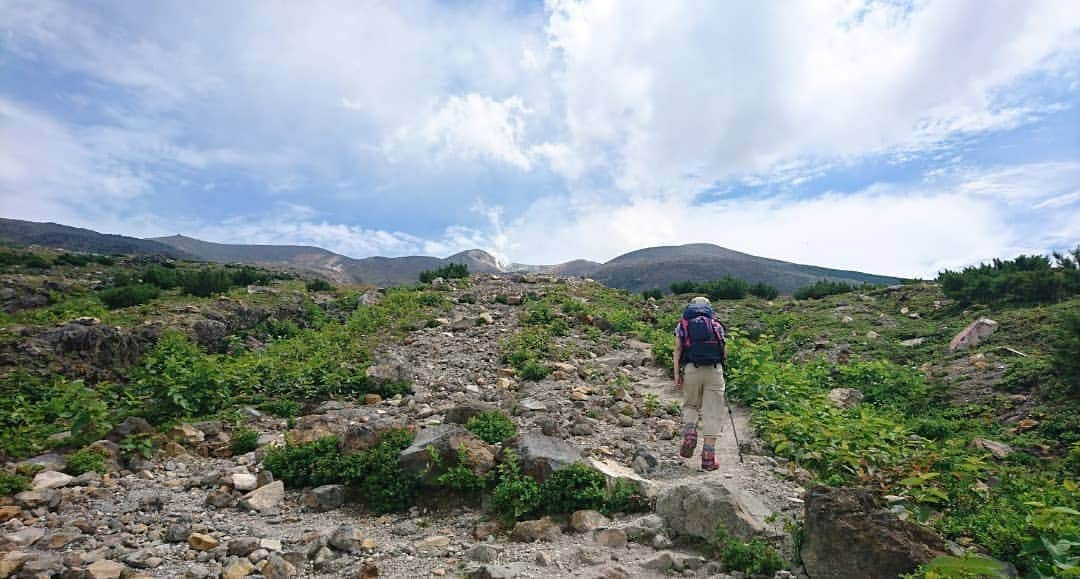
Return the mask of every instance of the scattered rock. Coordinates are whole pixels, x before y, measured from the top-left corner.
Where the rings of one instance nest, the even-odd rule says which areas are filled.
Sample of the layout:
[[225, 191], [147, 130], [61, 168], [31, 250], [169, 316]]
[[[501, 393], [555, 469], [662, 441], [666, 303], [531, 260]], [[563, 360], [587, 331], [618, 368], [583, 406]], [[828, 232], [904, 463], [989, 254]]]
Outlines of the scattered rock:
[[848, 388], [833, 388], [828, 394], [828, 400], [834, 407], [843, 409], [850, 408], [861, 402], [864, 396], [859, 390]]
[[38, 473], [34, 478], [31, 485], [33, 490], [45, 490], [62, 488], [72, 484], [76, 478], [61, 472], [47, 470]]
[[280, 481], [276, 481], [265, 486], [259, 488], [245, 495], [239, 500], [239, 506], [244, 509], [266, 514], [276, 512], [280, 507], [284, 499], [284, 484]]
[[707, 480], [700, 483], [682, 484], [664, 489], [657, 498], [656, 513], [664, 519], [670, 529], [677, 533], [707, 539], [714, 537], [717, 526], [722, 526], [732, 536], [747, 542], [765, 530], [764, 520], [769, 512], [758, 500], [724, 480]]
[[661, 571], [666, 571], [673, 568], [675, 563], [672, 553], [664, 551], [640, 563], [640, 566], [646, 569]]
[[446, 548], [450, 545], [450, 537], [443, 535], [433, 535], [419, 540], [414, 543], [414, 546], [418, 552], [429, 553], [438, 552]]
[[499, 550], [491, 545], [481, 544], [477, 544], [464, 553], [466, 557], [471, 560], [483, 563], [490, 563], [495, 561], [499, 554]]
[[192, 533], [188, 538], [188, 545], [193, 549], [199, 551], [208, 551], [214, 549], [219, 545], [219, 541], [215, 538], [209, 535], [201, 533]]
[[586, 533], [610, 525], [610, 519], [597, 511], [591, 510], [580, 510], [572, 513], [570, 525], [573, 530], [580, 533]]
[[[446, 424], [422, 429], [411, 446], [400, 452], [400, 465], [405, 472], [420, 476], [423, 480], [432, 483], [448, 469], [458, 465], [459, 459], [459, 449], [463, 448], [471, 464], [467, 465], [474, 473], [480, 475], [485, 474], [494, 467], [495, 459], [493, 449], [489, 445], [461, 426], [454, 424]], [[432, 459], [432, 452], [436, 453], [439, 458], [437, 465]]]
[[254, 490], [259, 487], [256, 475], [248, 473], [235, 473], [229, 476], [229, 484], [238, 491], [245, 492]]
[[123, 564], [106, 559], [101, 559], [89, 565], [87, 568], [88, 579], [120, 579], [126, 568]]
[[914, 347], [919, 346], [926, 342], [926, 337], [918, 337], [915, 338], [904, 340], [900, 342], [900, 345], [907, 347]]
[[997, 459], [1005, 459], [1014, 452], [1011, 446], [1003, 443], [983, 438], [976, 438], [971, 441], [970, 446], [976, 449], [988, 451]]
[[169, 433], [169, 437], [178, 442], [191, 446], [196, 445], [205, 441], [205, 434], [200, 430], [191, 424], [183, 423], [173, 427]]
[[899, 519], [894, 513], [878, 507], [872, 495], [862, 489], [817, 487], [808, 492], [805, 499], [805, 528], [801, 555], [807, 574], [813, 577], [885, 579], [900, 576], [937, 557], [948, 554], [945, 542], [929, 528]]
[[62, 502], [62, 495], [60, 491], [56, 489], [46, 489], [44, 490], [34, 490], [26, 491], [16, 494], [14, 498], [17, 505], [29, 510], [44, 507], [54, 511]]
[[626, 546], [628, 541], [626, 531], [622, 529], [606, 529], [598, 532], [594, 537], [597, 543], [605, 547], [612, 548], [622, 548]]
[[515, 541], [522, 542], [545, 541], [556, 541], [562, 534], [560, 526], [548, 516], [538, 520], [523, 521], [516, 524], [512, 532], [511, 538]]
[[225, 566], [222, 573], [222, 579], [241, 579], [251, 574], [255, 571], [255, 567], [247, 558], [233, 558], [228, 561]]
[[950, 341], [949, 350], [954, 351], [973, 348], [977, 346], [994, 333], [995, 333], [999, 325], [996, 321], [986, 317], [979, 317], [960, 332]]
[[260, 539], [253, 537], [239, 537], [231, 540], [227, 546], [227, 553], [232, 556], [246, 557], [255, 551], [260, 548]]
[[344, 485], [336, 484], [325, 485], [308, 490], [302, 495], [301, 504], [305, 507], [316, 512], [324, 512], [336, 509], [340, 507], [344, 504], [346, 496], [346, 489]]
[[267, 579], [287, 579], [293, 577], [297, 574], [296, 568], [289, 562], [280, 556], [272, 553], [266, 560], [266, 564], [262, 567], [261, 572]]
[[11, 576], [20, 570], [27, 560], [33, 556], [31, 553], [15, 550], [6, 553], [0, 561], [0, 577], [6, 578]]
[[330, 536], [328, 541], [329, 545], [340, 551], [351, 553], [361, 553], [364, 549], [364, 542], [365, 538], [361, 529], [348, 525], [343, 525], [336, 528]]
[[658, 515], [651, 514], [632, 521], [623, 528], [627, 534], [628, 540], [639, 542], [649, 542], [664, 528], [664, 519]]
[[573, 445], [563, 440], [536, 433], [526, 433], [518, 436], [514, 444], [523, 473], [533, 477], [542, 482], [555, 471], [574, 463], [584, 461], [581, 452]]

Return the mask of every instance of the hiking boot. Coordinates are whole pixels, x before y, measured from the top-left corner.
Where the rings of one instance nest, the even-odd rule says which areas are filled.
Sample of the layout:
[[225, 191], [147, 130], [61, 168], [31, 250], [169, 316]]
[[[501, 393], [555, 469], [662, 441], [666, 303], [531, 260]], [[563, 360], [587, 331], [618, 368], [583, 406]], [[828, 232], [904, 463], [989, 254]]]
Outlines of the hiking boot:
[[714, 448], [703, 448], [701, 455], [701, 467], [703, 471], [714, 471], [718, 469], [719, 465], [716, 459]]
[[680, 455], [684, 458], [691, 458], [696, 448], [698, 435], [696, 429], [688, 428], [684, 432], [683, 442], [680, 451]]

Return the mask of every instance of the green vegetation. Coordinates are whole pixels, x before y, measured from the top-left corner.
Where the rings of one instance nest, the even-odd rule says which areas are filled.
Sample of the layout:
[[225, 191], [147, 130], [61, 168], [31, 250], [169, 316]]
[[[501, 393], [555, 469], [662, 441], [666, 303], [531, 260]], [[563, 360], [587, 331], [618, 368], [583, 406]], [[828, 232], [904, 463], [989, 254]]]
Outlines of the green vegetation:
[[68, 381], [63, 379], [43, 380], [28, 377], [18, 372], [0, 382], [0, 398], [6, 401], [0, 407], [0, 449], [11, 456], [18, 458], [27, 457], [45, 450], [48, 437], [68, 430], [72, 434], [67, 443], [76, 446], [81, 446], [97, 440], [111, 427], [113, 418], [106, 401], [116, 393], [109, 384], [100, 384], [93, 390], [80, 381]]
[[[457, 461], [455, 465], [449, 468], [436, 479], [439, 486], [461, 493], [474, 496], [478, 495], [487, 487], [487, 478], [476, 474], [470, 466], [471, 462], [465, 446], [460, 446], [457, 452]], [[428, 447], [432, 458], [432, 464], [438, 464], [440, 460], [438, 454], [433, 448]]]
[[469, 273], [467, 264], [456, 264], [452, 263], [434, 270], [426, 270], [420, 273], [419, 280], [422, 283], [431, 283], [435, 278], [452, 279], [459, 279], [468, 278]]
[[793, 297], [798, 300], [816, 299], [820, 299], [828, 296], [850, 292], [865, 286], [856, 286], [846, 282], [832, 281], [823, 279], [810, 285], [800, 288], [794, 292]]
[[254, 451], [257, 448], [259, 435], [258, 431], [247, 427], [242, 427], [232, 431], [231, 448], [232, 455], [239, 455]]
[[467, 429], [489, 444], [498, 444], [517, 434], [517, 427], [507, 415], [495, 410], [480, 413], [469, 418], [466, 425]]
[[521, 473], [516, 454], [512, 449], [507, 449], [504, 453], [502, 463], [498, 465], [499, 482], [492, 491], [492, 507], [495, 513], [508, 525], [538, 510], [541, 500], [541, 487], [534, 479]]
[[655, 300], [659, 300], [663, 298], [663, 291], [657, 288], [655, 289], [644, 290], [642, 293], [642, 297], [645, 299], [651, 298]]
[[0, 471], [0, 497], [4, 497], [16, 494], [30, 489], [30, 481], [28, 477], [17, 473], [9, 473], [5, 471]]
[[159, 421], [187, 416], [199, 416], [213, 414], [223, 409], [230, 399], [231, 390], [214, 358], [203, 353], [181, 333], [173, 331], [162, 334], [155, 348], [145, 356], [141, 364], [132, 375], [135, 388], [148, 402], [147, 413], [152, 420]]
[[305, 285], [307, 292], [320, 292], [333, 291], [335, 287], [325, 279], [317, 278], [306, 281]]
[[721, 279], [701, 282], [686, 281], [673, 283], [670, 288], [673, 294], [688, 294], [693, 293], [707, 296], [711, 300], [732, 300], [745, 298], [751, 286], [744, 280], [730, 276], [725, 276]]
[[270, 449], [262, 464], [278, 479], [293, 488], [314, 487], [329, 484], [345, 484], [354, 487], [364, 499], [370, 508], [379, 513], [404, 510], [414, 505], [419, 480], [403, 472], [398, 463], [399, 452], [411, 444], [412, 434], [407, 431], [399, 430], [384, 433], [378, 445], [366, 452], [345, 456], [340, 453], [338, 437], [331, 436], [306, 444], [285, 446]]
[[747, 543], [728, 536], [722, 527], [716, 530], [715, 538], [710, 547], [715, 553], [717, 559], [723, 562], [728, 571], [738, 571], [753, 576], [771, 576], [786, 567], [784, 560], [774, 548], [760, 539], [755, 539]]
[[78, 476], [88, 472], [96, 472], [103, 475], [108, 472], [106, 464], [106, 457], [103, 452], [89, 449], [83, 449], [72, 453], [66, 457], [66, 469], [68, 473], [74, 476]]
[[963, 304], [980, 303], [984, 304], [1005, 303], [1019, 304], [1052, 303], [1080, 294], [1080, 246], [1068, 254], [1054, 254], [1053, 258], [1039, 255], [1021, 255], [1011, 260], [994, 259], [992, 263], [964, 268], [960, 271], [944, 271], [937, 278], [945, 295]]
[[110, 309], [115, 309], [133, 306], [143, 304], [155, 299], [160, 295], [160, 291], [158, 287], [148, 284], [133, 284], [109, 288], [101, 291], [98, 295], [102, 302]]
[[753, 296], [768, 300], [776, 299], [779, 295], [779, 291], [777, 288], [761, 282], [750, 285], [748, 292]]

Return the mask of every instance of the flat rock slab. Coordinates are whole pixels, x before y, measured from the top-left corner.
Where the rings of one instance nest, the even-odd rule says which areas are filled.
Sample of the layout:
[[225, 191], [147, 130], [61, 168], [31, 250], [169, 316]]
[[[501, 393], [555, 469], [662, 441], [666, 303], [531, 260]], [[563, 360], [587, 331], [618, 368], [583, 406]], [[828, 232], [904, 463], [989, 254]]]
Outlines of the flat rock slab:
[[764, 534], [766, 530], [765, 520], [773, 513], [759, 500], [727, 480], [707, 479], [673, 485], [661, 490], [657, 496], [656, 513], [662, 517], [670, 529], [678, 534], [707, 539], [714, 538], [717, 527], [722, 526], [728, 534], [745, 541]]

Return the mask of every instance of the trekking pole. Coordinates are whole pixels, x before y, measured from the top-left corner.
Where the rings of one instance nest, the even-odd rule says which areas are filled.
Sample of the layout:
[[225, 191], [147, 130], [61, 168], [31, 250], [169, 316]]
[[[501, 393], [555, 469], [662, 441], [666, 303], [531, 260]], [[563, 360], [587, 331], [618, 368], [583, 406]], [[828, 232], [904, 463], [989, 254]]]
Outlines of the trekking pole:
[[724, 401], [729, 415], [729, 419], [731, 423], [733, 435], [735, 439], [740, 463], [743, 463], [743, 456], [741, 450], [741, 445], [738, 439], [737, 432], [734, 420], [732, 411], [726, 395], [726, 389], [724, 395]]

